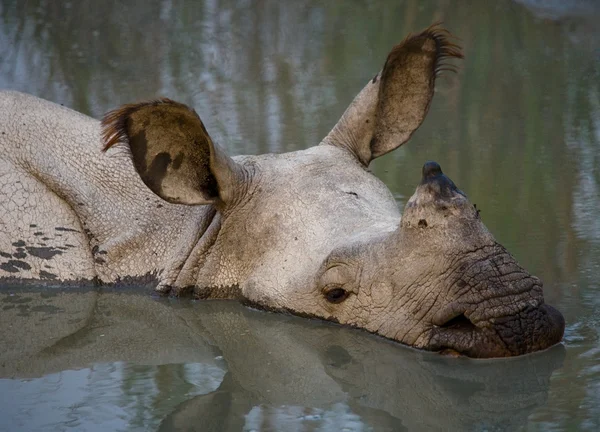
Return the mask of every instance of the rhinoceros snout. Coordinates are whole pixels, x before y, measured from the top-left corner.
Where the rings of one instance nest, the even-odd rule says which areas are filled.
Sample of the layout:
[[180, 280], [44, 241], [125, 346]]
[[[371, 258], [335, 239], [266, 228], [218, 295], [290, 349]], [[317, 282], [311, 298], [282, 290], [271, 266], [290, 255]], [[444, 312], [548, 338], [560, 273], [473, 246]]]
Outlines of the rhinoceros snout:
[[430, 349], [435, 350], [449, 349], [473, 357], [499, 357], [520, 355], [545, 349], [559, 342], [562, 338], [565, 324], [562, 315], [555, 309], [544, 303], [541, 280], [531, 275], [519, 265], [513, 257], [499, 245], [483, 247], [474, 255], [480, 255], [471, 261], [462, 263], [460, 267], [464, 272], [453, 272], [457, 280], [446, 296], [454, 299], [449, 304], [442, 306], [432, 318], [433, 329]]
[[506, 249], [498, 243], [484, 225], [478, 210], [444, 172], [438, 163], [431, 161], [424, 164], [420, 183], [405, 207], [399, 229], [391, 241], [391, 256], [405, 255], [405, 271], [419, 269], [442, 292], [430, 318], [431, 331], [429, 341], [423, 343], [424, 347], [436, 351], [450, 350], [473, 357], [498, 357], [520, 355], [548, 348], [561, 340], [564, 329], [564, 320], [560, 313], [545, 304], [541, 280], [527, 272]]

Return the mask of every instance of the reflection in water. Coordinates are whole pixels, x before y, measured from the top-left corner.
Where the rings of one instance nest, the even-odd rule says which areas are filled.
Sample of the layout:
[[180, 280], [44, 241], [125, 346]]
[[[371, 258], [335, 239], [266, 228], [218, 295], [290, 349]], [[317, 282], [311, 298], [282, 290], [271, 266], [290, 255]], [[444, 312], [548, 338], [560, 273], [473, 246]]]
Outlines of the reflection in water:
[[[145, 430], [156, 429], [161, 418], [167, 415], [188, 398], [201, 394], [209, 393], [217, 389], [224, 376], [223, 369], [210, 365], [200, 364], [141, 366], [120, 362], [105, 364], [96, 364], [92, 367], [78, 370], [68, 370], [29, 380], [0, 380], [0, 386], [4, 395], [17, 394], [20, 398], [7, 398], [3, 402], [0, 430], [24, 431], [47, 430], [62, 430], [66, 427], [76, 430], [84, 430], [94, 425], [104, 430], [129, 430], [132, 425], [143, 425]], [[164, 373], [169, 375], [168, 388], [159, 388], [161, 377]]]
[[245, 422], [243, 429], [244, 432], [268, 430], [276, 431], [289, 430], [307, 430], [360, 432], [372, 429], [365, 424], [358, 415], [354, 414], [346, 404], [339, 403], [333, 405], [330, 410], [314, 409], [297, 406], [285, 406], [277, 408], [260, 406], [252, 408], [250, 412], [246, 415]]
[[[600, 429], [600, 347], [600, 289], [597, 278], [600, 267], [600, 69], [599, 3], [591, 0], [475, 2], [406, 0], [394, 2], [309, 0], [301, 2], [209, 0], [158, 0], [143, 2], [92, 1], [6, 0], [0, 3], [0, 87], [23, 90], [97, 116], [121, 103], [163, 95], [194, 105], [211, 133], [232, 154], [291, 151], [316, 144], [330, 129], [354, 95], [381, 65], [389, 48], [407, 34], [440, 19], [459, 37], [467, 55], [459, 74], [442, 79], [428, 118], [407, 146], [374, 162], [373, 171], [387, 183], [401, 205], [412, 193], [423, 161], [435, 159], [480, 208], [486, 225], [523, 265], [545, 281], [546, 301], [557, 306], [567, 318], [565, 366], [553, 375], [549, 390], [547, 380], [554, 366], [544, 369], [541, 389], [525, 402], [510, 398], [510, 390], [481, 377], [483, 368], [467, 363], [464, 376], [455, 377], [457, 360], [431, 371], [419, 353], [393, 348], [387, 363], [373, 365], [369, 355], [348, 348], [348, 342], [322, 341], [326, 349], [305, 343], [306, 357], [296, 349], [300, 336], [288, 337], [275, 331], [287, 320], [278, 316], [265, 331], [279, 341], [278, 350], [295, 352], [300, 358], [272, 360], [289, 368], [274, 373], [262, 364], [271, 361], [252, 350], [243, 353], [261, 381], [282, 383], [269, 390], [241, 378], [253, 374], [230, 360], [241, 355], [246, 337], [236, 333], [229, 335], [234, 346], [226, 353], [221, 342], [213, 342], [223, 353], [198, 348], [206, 335], [219, 333], [205, 318], [201, 329], [176, 336], [165, 330], [176, 325], [167, 308], [150, 332], [155, 337], [154, 352], [140, 359], [146, 333], [138, 330], [144, 314], [131, 316], [126, 343], [94, 333], [86, 317], [97, 298], [90, 293], [71, 299], [78, 307], [67, 322], [59, 315], [40, 318], [23, 303], [1, 302], [3, 329], [13, 324], [3, 318], [18, 310], [28, 315], [26, 345], [13, 330], [3, 335], [10, 371], [0, 362], [2, 376], [38, 376], [94, 365], [88, 372], [61, 372], [84, 387], [89, 371], [104, 368], [127, 371], [127, 376], [108, 374], [125, 394], [155, 394], [160, 396], [110, 404], [136, 424], [168, 426], [198, 417], [193, 404], [230, 406], [249, 429], [266, 417], [287, 421], [305, 406], [304, 429], [324, 427], [323, 419], [332, 412], [346, 413], [348, 420], [395, 430], [418, 427], [414, 412], [429, 420], [467, 428], [488, 427], [467, 414], [496, 408], [488, 417], [507, 430], [529, 422], [539, 428]], [[164, 399], [186, 395], [191, 387], [176, 383], [189, 363], [229, 372], [211, 395], [184, 398], [170, 406]], [[514, 386], [540, 374], [534, 360], [503, 370]], [[294, 388], [303, 398], [290, 398], [285, 379], [292, 363], [308, 381]], [[14, 385], [14, 404], [25, 404], [28, 384], [4, 380], [2, 386]], [[373, 390], [368, 379], [395, 395], [387, 381], [405, 390], [403, 402]], [[386, 342], [366, 337], [365, 346], [377, 353], [388, 350]], [[326, 339], [342, 337], [338, 328], [323, 326]], [[97, 339], [106, 341], [102, 351], [84, 350]], [[386, 399], [415, 410], [406, 413], [386, 405]], [[441, 395], [447, 399], [437, 407], [426, 402]], [[362, 379], [360, 373], [371, 369], [382, 374]], [[32, 356], [40, 355], [40, 348], [45, 362], [29, 364]], [[94, 312], [124, 316], [108, 307]], [[80, 411], [93, 402], [90, 398], [81, 402]], [[171, 350], [162, 350], [158, 341], [166, 341]], [[52, 406], [49, 398], [36, 409]], [[431, 381], [410, 381], [410, 375]], [[465, 388], [466, 394], [447, 390]], [[408, 393], [406, 382], [417, 388]], [[140, 366], [147, 377], [134, 372]]]
[[[26, 429], [100, 426], [113, 430], [197, 430], [202, 431], [279, 430], [435, 430], [439, 429], [464, 430], [487, 428], [510, 430], [525, 424], [530, 413], [547, 402], [551, 374], [564, 363], [564, 348], [560, 346], [543, 353], [509, 360], [474, 361], [467, 359], [450, 359], [410, 349], [357, 330], [305, 319], [255, 311], [229, 301], [200, 302], [156, 300], [145, 294], [106, 293], [89, 297], [90, 313], [84, 327], [71, 327], [71, 318], [81, 307], [76, 301], [82, 292], [48, 297], [46, 292], [23, 292], [0, 299], [28, 300], [29, 310], [12, 308], [0, 317], [3, 328], [13, 325], [13, 334], [0, 336], [0, 343], [10, 349], [0, 355], [0, 376], [13, 379], [0, 379], [0, 392], [19, 396], [0, 405], [0, 417], [9, 431], [21, 426]], [[32, 312], [40, 302], [54, 307], [41, 312]], [[27, 338], [31, 325], [36, 327], [39, 338]], [[33, 411], [40, 406], [53, 413], [45, 416]], [[52, 326], [40, 328], [48, 317], [54, 320]], [[28, 351], [27, 361], [21, 361]]]

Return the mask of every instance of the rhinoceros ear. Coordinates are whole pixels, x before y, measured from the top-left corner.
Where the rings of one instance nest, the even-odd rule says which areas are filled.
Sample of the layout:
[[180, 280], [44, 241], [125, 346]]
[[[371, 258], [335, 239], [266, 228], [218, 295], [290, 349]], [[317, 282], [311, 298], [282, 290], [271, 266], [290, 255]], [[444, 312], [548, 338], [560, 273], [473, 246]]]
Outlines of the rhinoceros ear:
[[104, 151], [121, 142], [129, 151], [135, 168], [143, 181], [152, 191], [165, 200], [172, 203], [192, 205], [215, 203], [227, 203], [233, 199], [240, 183], [246, 180], [243, 167], [236, 163], [219, 148], [211, 139], [197, 113], [186, 105], [165, 98], [154, 101], [125, 105], [106, 114], [102, 120]]
[[424, 120], [430, 105], [434, 90], [435, 79], [443, 70], [454, 70], [454, 66], [444, 63], [445, 58], [463, 58], [460, 47], [450, 42], [451, 34], [436, 24], [416, 35], [411, 35], [391, 50], [382, 70], [359, 93], [332, 130], [322, 142], [326, 145], [333, 145], [349, 149], [364, 165], [368, 165], [370, 161], [395, 149], [407, 141]]

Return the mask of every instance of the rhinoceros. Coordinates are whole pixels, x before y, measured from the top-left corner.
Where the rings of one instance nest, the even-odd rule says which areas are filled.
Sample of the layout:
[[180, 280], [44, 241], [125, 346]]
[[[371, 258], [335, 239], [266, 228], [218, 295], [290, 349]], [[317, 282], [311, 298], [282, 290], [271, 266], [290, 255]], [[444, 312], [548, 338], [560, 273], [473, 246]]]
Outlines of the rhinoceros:
[[424, 120], [433, 96], [435, 79], [442, 71], [453, 68], [448, 60], [462, 57], [462, 52], [445, 29], [436, 24], [405, 39], [391, 50], [383, 67], [358, 94], [329, 134], [315, 147], [289, 153], [231, 157], [212, 140], [194, 109], [167, 98], [122, 106], [108, 113], [101, 122], [34, 96], [8, 91], [0, 93], [0, 280], [67, 285], [95, 281], [106, 284], [151, 281], [159, 293], [203, 299], [230, 298], [273, 311], [283, 311], [357, 327], [416, 348], [477, 357], [499, 357], [519, 355], [549, 348], [561, 340], [565, 326], [561, 313], [544, 303], [541, 281], [524, 270], [483, 225], [478, 211], [434, 161], [426, 163], [414, 195], [407, 201], [402, 217], [388, 188], [367, 169], [371, 161], [403, 145]]

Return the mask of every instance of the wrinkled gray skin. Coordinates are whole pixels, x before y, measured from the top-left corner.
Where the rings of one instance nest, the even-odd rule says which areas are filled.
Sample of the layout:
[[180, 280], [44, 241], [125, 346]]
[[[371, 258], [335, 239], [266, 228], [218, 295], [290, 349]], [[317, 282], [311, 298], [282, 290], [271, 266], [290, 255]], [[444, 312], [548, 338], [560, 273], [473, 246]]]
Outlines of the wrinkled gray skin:
[[160, 292], [181, 295], [191, 292], [198, 298], [236, 298], [270, 309], [323, 318], [355, 326], [419, 348], [460, 353], [476, 357], [512, 356], [544, 349], [561, 340], [565, 322], [559, 312], [544, 304], [540, 280], [528, 274], [492, 237], [463, 193], [457, 190], [436, 164], [425, 165], [422, 182], [408, 203], [402, 220], [388, 188], [368, 171], [369, 162], [406, 142], [424, 119], [432, 99], [436, 74], [447, 68], [444, 59], [463, 56], [444, 30], [434, 26], [393, 47], [381, 72], [368, 82], [321, 145], [306, 150], [278, 155], [229, 157], [213, 142], [193, 109], [167, 99], [124, 106], [106, 115], [103, 123], [54, 104], [18, 92], [0, 92], [0, 277], [16, 280], [51, 280], [57, 283], [94, 279], [109, 283], [130, 278], [155, 277]]

